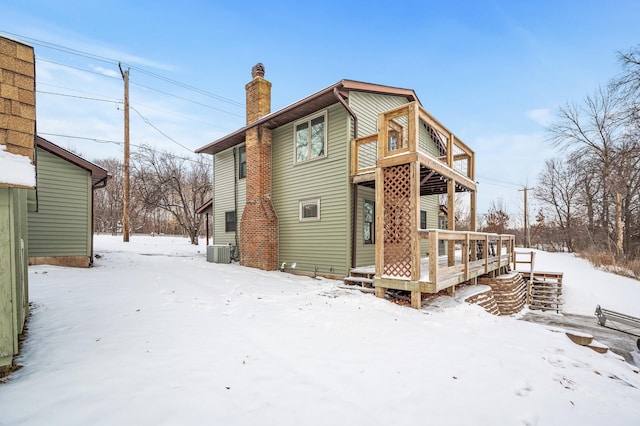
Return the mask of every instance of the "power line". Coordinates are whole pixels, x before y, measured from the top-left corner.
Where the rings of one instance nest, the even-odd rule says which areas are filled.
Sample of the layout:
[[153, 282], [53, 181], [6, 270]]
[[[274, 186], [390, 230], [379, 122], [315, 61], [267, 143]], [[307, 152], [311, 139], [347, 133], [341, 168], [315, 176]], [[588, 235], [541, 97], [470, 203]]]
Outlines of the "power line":
[[193, 153], [193, 149], [187, 147], [169, 136], [153, 124], [150, 121], [150, 120], [143, 116], [135, 107], [131, 106], [129, 107], [134, 110], [142, 119], [148, 125], [153, 128], [168, 139], [176, 144], [181, 147]]
[[502, 186], [498, 184], [507, 185], [510, 187], [518, 187], [518, 188], [522, 185], [515, 184], [511, 182], [502, 181], [500, 180], [483, 176], [477, 175], [478, 178], [491, 182], [495, 182], [493, 184], [497, 186]]
[[114, 76], [109, 75], [107, 74], [89, 70], [75, 66], [67, 64], [60, 63], [55, 61], [45, 59], [38, 57], [36, 57], [36, 61], [38, 61], [50, 63], [56, 65], [73, 69], [97, 75], [108, 78], [119, 80], [119, 78]]
[[[88, 95], [97, 96], [102, 98], [106, 98], [109, 96], [93, 92], [62, 86], [49, 83], [42, 82], [38, 82], [37, 85], [40, 86], [48, 86], [69, 91], [81, 93]], [[112, 98], [115, 99], [117, 98]]]
[[45, 91], [40, 90], [36, 90], [37, 94], [38, 93], [53, 95], [67, 97], [89, 100], [119, 104], [123, 102], [121, 100], [113, 99], [113, 100], [90, 97], [75, 95], [61, 93]]
[[[2, 32], [9, 35], [27, 40], [31, 43], [54, 50], [72, 54], [78, 56], [96, 60], [115, 65], [122, 61], [117, 60], [57, 44], [29, 37], [5, 31], [6, 30], [0, 30]], [[161, 75], [123, 62], [123, 64], [139, 72], [169, 83], [221, 101], [239, 107], [245, 106], [239, 102], [196, 87]]]
[[[38, 132], [38, 135], [60, 137], [81, 140], [85, 140], [103, 144], [107, 144], [107, 143], [121, 146], [125, 145], [123, 141], [117, 141], [105, 139], [101, 139], [88, 137], [76, 136], [60, 134], [43, 132]], [[151, 147], [147, 145], [138, 145], [132, 143], [131, 146], [140, 149], [145, 149], [156, 153], [160, 153], [165, 154], [174, 158], [180, 159], [191, 162], [195, 163], [199, 163], [198, 161], [188, 157], [185, 157], [170, 153], [171, 152], [162, 151]], [[198, 154], [201, 156], [204, 154]]]
[[131, 84], [164, 94], [175, 98], [183, 100], [202, 106], [221, 112], [241, 118], [244, 117], [241, 115], [237, 114], [206, 104], [187, 98], [167, 92], [148, 86], [138, 83], [132, 81]]
[[[170, 93], [156, 88], [131, 81], [130, 83], [133, 85], [157, 92], [162, 94], [186, 101], [201, 106], [208, 108], [227, 114], [231, 115], [236, 117], [243, 118], [243, 115], [238, 114], [207, 104], [191, 99], [181, 96]], [[36, 60], [51, 63], [59, 66], [66, 67], [80, 71], [97, 75], [105, 77], [119, 80], [119, 78], [102, 73], [85, 69], [78, 67], [53, 61], [40, 58], [36, 58]]]

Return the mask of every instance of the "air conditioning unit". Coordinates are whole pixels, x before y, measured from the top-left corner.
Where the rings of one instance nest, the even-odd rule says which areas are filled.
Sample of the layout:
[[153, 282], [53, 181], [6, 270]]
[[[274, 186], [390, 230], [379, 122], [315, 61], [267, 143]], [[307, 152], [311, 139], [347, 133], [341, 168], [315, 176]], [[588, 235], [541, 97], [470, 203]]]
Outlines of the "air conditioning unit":
[[212, 245], [207, 247], [207, 261], [215, 263], [230, 263], [231, 261], [230, 245], [226, 244], [219, 244], [217, 245]]

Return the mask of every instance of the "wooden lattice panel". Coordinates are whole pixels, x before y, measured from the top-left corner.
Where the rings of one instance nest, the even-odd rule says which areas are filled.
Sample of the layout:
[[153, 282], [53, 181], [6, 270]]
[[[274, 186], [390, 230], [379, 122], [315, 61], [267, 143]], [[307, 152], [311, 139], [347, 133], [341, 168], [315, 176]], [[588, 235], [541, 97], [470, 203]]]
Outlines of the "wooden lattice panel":
[[384, 189], [384, 214], [383, 271], [384, 275], [399, 277], [411, 277], [412, 268], [411, 261], [411, 251], [412, 213], [411, 174], [410, 165], [406, 164], [383, 169]]

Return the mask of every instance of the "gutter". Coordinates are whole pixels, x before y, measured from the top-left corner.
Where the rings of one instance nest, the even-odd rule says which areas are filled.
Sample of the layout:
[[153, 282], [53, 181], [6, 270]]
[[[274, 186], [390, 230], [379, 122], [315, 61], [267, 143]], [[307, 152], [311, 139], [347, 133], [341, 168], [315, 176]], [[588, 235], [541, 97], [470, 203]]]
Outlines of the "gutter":
[[[352, 193], [353, 201], [352, 207], [351, 230], [351, 268], [356, 268], [356, 260], [357, 252], [356, 248], [357, 240], [356, 232], [357, 214], [358, 188], [358, 184], [353, 184], [353, 195]], [[353, 121], [353, 138], [357, 140], [358, 134], [358, 119], [356, 115], [340, 94], [336, 85], [333, 89], [333, 94], [351, 117]]]

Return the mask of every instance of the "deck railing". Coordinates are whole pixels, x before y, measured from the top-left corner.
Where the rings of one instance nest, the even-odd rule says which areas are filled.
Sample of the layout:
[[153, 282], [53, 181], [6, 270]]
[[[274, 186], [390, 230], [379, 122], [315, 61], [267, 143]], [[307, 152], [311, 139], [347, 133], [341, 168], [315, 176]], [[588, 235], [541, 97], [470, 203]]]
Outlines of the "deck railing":
[[[435, 291], [460, 283], [496, 270], [504, 266], [514, 265], [515, 255], [515, 235], [465, 231], [455, 231], [435, 229], [418, 230], [420, 238], [428, 240], [428, 265], [429, 271], [428, 282], [432, 284]], [[440, 257], [443, 253], [439, 252], [440, 241], [453, 242], [452, 246], [459, 245], [461, 249], [461, 254], [459, 258], [451, 253], [444, 263], [440, 261]]]
[[[413, 102], [380, 114], [379, 125], [381, 132], [351, 140], [351, 161], [350, 170], [352, 176], [373, 172], [378, 160], [402, 153], [418, 152], [443, 164], [467, 178], [474, 180], [474, 152], [428, 112], [417, 103]], [[378, 144], [380, 138], [387, 143]]]

